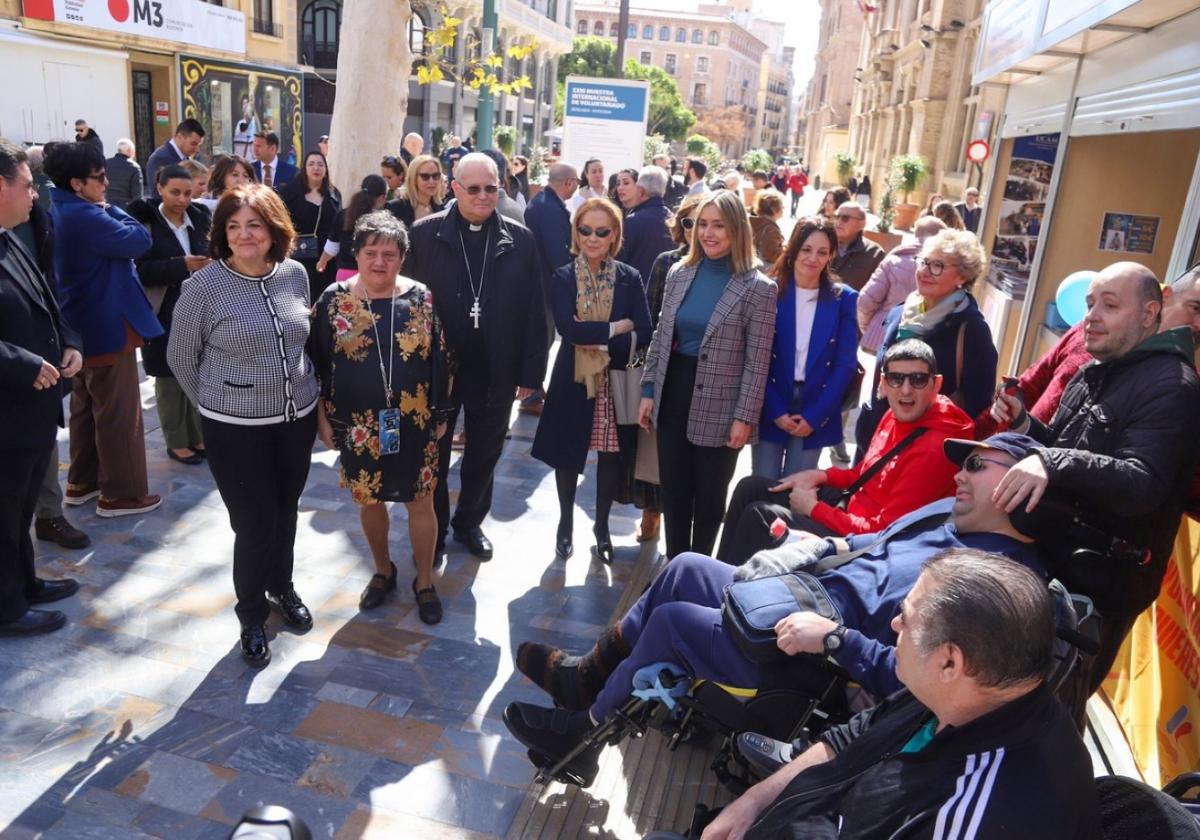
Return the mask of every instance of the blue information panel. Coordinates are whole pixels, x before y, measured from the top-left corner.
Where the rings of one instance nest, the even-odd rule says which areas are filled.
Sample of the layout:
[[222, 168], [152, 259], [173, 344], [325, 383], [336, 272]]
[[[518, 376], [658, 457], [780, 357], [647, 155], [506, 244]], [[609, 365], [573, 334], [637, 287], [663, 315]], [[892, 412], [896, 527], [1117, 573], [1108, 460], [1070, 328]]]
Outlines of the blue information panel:
[[565, 117], [593, 118], [643, 123], [646, 112], [647, 89], [642, 84], [636, 87], [604, 80], [568, 82], [565, 89]]
[[649, 99], [649, 83], [645, 81], [572, 76], [566, 79], [563, 127], [562, 158], [582, 169], [585, 160], [596, 158], [603, 162], [606, 173], [613, 173], [623, 168], [638, 168], [643, 165], [644, 146]]

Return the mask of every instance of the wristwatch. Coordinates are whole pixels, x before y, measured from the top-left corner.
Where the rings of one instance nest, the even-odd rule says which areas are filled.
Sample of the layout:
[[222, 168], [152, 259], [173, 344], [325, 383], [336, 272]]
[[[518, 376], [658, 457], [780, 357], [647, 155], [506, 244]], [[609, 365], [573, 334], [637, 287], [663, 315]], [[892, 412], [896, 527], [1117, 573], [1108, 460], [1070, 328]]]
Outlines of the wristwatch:
[[829, 632], [823, 638], [824, 654], [829, 657], [833, 657], [843, 647], [845, 634], [845, 626], [839, 623]]

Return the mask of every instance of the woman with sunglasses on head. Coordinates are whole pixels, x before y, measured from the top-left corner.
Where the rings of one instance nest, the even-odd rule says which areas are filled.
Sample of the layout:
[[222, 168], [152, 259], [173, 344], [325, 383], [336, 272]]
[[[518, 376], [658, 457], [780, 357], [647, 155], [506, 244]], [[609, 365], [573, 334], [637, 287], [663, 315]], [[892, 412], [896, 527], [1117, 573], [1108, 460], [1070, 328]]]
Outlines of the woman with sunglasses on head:
[[410, 228], [417, 221], [444, 209], [445, 183], [441, 166], [437, 158], [430, 155], [417, 155], [408, 167], [403, 191], [400, 197], [387, 202], [385, 208]]
[[309, 277], [310, 302], [315, 301], [333, 280], [332, 272], [318, 269], [318, 263], [333, 226], [341, 202], [331, 183], [325, 157], [318, 151], [310, 151], [305, 157], [302, 166], [294, 179], [278, 191], [290, 214], [296, 235], [295, 249], [291, 257], [304, 267]]
[[908, 338], [919, 338], [933, 349], [942, 378], [941, 392], [973, 418], [985, 410], [993, 400], [997, 371], [997, 352], [990, 330], [970, 290], [975, 280], [983, 274], [987, 256], [974, 233], [946, 228], [925, 241], [917, 262], [917, 289], [902, 303], [895, 306], [884, 322], [884, 336], [878, 351], [871, 403], [864, 405], [856, 425], [855, 438], [860, 451], [865, 450], [886, 407], [886, 402], [877, 398], [879, 375], [887, 348], [897, 341]]
[[594, 558], [611, 564], [613, 551], [607, 516], [619, 489], [623, 462], [631, 466], [636, 453], [636, 425], [619, 425], [608, 371], [625, 371], [631, 359], [650, 342], [652, 329], [641, 277], [635, 269], [614, 259], [621, 246], [622, 220], [619, 209], [605, 198], [587, 199], [574, 214], [571, 251], [575, 259], [555, 272], [551, 284], [551, 301], [556, 328], [563, 338], [564, 348], [557, 355], [531, 454], [555, 469], [560, 511], [555, 547], [556, 558], [566, 559], [573, 554], [573, 515], [578, 477], [583, 472], [589, 450], [598, 452]]
[[823, 448], [842, 442], [841, 406], [857, 370], [857, 292], [839, 282], [829, 266], [837, 251], [837, 236], [833, 224], [819, 216], [798, 219], [785, 249], [769, 272], [779, 285], [770, 375], [764, 399], [759, 443], [753, 447], [753, 474], [772, 479], [816, 468]]
[[649, 350], [642, 379], [643, 397], [638, 416], [645, 430], [656, 429], [666, 525], [667, 552], [672, 558], [685, 550], [711, 554], [724, 512], [727, 491], [741, 448], [755, 440], [767, 380], [775, 318], [776, 283], [757, 270], [749, 220], [740, 196], [728, 190], [706, 195], [700, 205], [688, 255], [668, 274], [661, 318]]

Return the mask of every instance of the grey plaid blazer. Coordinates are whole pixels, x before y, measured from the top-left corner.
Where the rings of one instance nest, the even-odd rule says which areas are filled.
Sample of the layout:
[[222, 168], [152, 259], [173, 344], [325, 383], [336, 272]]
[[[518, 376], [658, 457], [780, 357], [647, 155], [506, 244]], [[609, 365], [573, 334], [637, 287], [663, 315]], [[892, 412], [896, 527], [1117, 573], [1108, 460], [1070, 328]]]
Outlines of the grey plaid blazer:
[[[758, 270], [732, 276], [706, 328], [697, 362], [696, 386], [693, 394], [687, 428], [687, 439], [696, 446], [723, 446], [727, 442], [731, 425], [736, 418], [752, 425], [751, 442], [755, 442], [768, 373], [775, 326], [777, 285]], [[673, 345], [676, 314], [698, 271], [698, 266], [686, 266], [682, 262], [674, 264], [667, 275], [661, 317], [650, 346], [642, 378], [642, 384], [653, 384], [654, 407], [651, 420], [657, 425], [661, 394]]]

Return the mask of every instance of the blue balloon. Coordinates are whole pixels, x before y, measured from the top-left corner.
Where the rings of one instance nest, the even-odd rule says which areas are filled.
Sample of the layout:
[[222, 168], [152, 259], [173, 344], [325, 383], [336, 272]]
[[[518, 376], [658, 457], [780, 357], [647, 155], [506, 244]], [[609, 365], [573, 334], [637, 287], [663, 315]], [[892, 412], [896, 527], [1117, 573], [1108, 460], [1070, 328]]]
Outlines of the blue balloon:
[[1055, 301], [1060, 317], [1071, 326], [1078, 324], [1083, 318], [1087, 310], [1086, 298], [1088, 290], [1097, 273], [1091, 270], [1080, 270], [1068, 275], [1060, 284], [1057, 291]]

